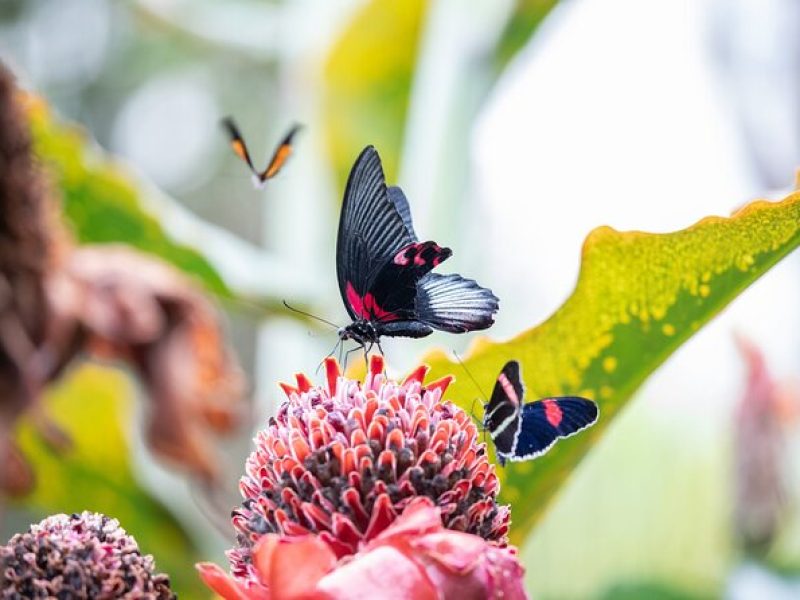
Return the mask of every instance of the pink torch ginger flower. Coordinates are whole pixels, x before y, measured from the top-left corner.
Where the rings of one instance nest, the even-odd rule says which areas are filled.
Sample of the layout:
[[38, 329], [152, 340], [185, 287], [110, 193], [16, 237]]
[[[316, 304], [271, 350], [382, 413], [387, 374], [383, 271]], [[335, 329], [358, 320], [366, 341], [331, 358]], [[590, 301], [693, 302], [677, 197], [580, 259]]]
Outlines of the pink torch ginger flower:
[[375, 598], [387, 600], [476, 600], [487, 599], [524, 600], [527, 596], [522, 585], [523, 570], [511, 549], [494, 546], [478, 536], [444, 528], [440, 511], [429, 498], [417, 497], [408, 503], [401, 516], [364, 546], [357, 554], [338, 560], [331, 547], [318, 535], [285, 536], [266, 534], [255, 546], [252, 553], [255, 574], [258, 580], [235, 580], [216, 565], [206, 563], [198, 565], [202, 580], [226, 600], [349, 600]]
[[478, 428], [466, 412], [440, 397], [452, 378], [422, 385], [427, 366], [418, 368], [400, 384], [386, 379], [382, 357], [373, 356], [364, 384], [341, 377], [340, 368], [335, 359], [326, 359], [327, 387], [314, 387], [304, 375], [297, 375], [297, 387], [283, 385], [288, 398], [268, 427], [256, 436], [256, 448], [247, 461], [240, 488], [245, 500], [232, 514], [239, 547], [229, 552], [233, 576], [243, 579], [254, 578], [251, 551], [264, 533], [298, 536], [317, 533], [338, 558], [354, 553], [386, 529], [415, 497], [429, 497], [439, 509], [444, 527], [477, 535], [501, 547], [507, 543], [509, 510], [495, 501], [500, 486], [483, 444], [477, 444]]
[[499, 481], [482, 443], [478, 443], [478, 428], [466, 412], [441, 398], [452, 377], [424, 384], [427, 367], [419, 367], [401, 383], [386, 379], [382, 357], [373, 356], [364, 383], [344, 378], [335, 359], [326, 359], [327, 386], [313, 386], [307, 377], [298, 374], [296, 386], [282, 385], [288, 399], [255, 439], [256, 448], [247, 461], [240, 488], [245, 501], [232, 513], [239, 546], [229, 552], [231, 576], [213, 564], [198, 565], [204, 581], [225, 598], [245, 599], [374, 597], [376, 585], [382, 586], [379, 598], [450, 598], [458, 591], [459, 598], [522, 598], [521, 569], [512, 550], [506, 549], [509, 520], [509, 508], [497, 504]]

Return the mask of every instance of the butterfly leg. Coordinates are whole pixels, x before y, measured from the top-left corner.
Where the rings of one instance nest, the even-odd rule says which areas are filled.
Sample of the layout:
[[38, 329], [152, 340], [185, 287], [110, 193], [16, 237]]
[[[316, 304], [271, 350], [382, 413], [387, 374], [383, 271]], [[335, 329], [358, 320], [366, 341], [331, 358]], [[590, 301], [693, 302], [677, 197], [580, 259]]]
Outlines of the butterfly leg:
[[342, 369], [346, 371], [347, 364], [349, 357], [350, 354], [354, 352], [360, 350], [358, 349], [363, 348], [363, 345], [360, 345], [347, 351], [344, 356], [344, 361], [342, 367]]
[[380, 341], [377, 341], [376, 343], [378, 347], [380, 353], [383, 357], [385, 354], [385, 352], [384, 352], [380, 343]]
[[364, 345], [363, 343], [362, 347], [364, 354], [365, 365], [367, 370], [369, 370], [369, 353], [374, 345], [375, 344], [371, 342], [368, 348], [365, 343]]
[[[326, 359], [334, 355], [343, 343], [341, 339], [337, 341], [331, 352], [326, 355], [320, 362], [314, 374], [318, 374], [320, 370]], [[341, 351], [339, 357], [341, 360]]]

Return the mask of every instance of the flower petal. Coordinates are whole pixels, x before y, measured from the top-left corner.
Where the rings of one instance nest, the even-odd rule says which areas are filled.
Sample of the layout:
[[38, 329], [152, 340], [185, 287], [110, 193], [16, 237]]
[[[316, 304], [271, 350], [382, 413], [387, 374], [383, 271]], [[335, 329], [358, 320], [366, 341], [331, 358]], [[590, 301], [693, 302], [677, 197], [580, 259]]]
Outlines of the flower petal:
[[[238, 583], [217, 565], [212, 563], [197, 563], [195, 566], [199, 573], [201, 579], [208, 587], [225, 600], [251, 600], [255, 596], [248, 595], [243, 586]], [[263, 598], [268, 599], [268, 595]]]
[[392, 546], [384, 545], [357, 556], [352, 562], [342, 565], [321, 579], [317, 586], [318, 590], [327, 593], [330, 598], [336, 600], [371, 600], [378, 598], [385, 600], [438, 600], [439, 596], [432, 583], [423, 570], [404, 554]]
[[316, 536], [307, 536], [290, 539], [281, 539], [274, 535], [267, 535], [254, 548], [254, 563], [261, 576], [263, 581], [268, 581], [273, 600], [296, 600], [321, 597], [315, 592], [315, 586], [320, 579], [334, 568], [337, 559], [327, 544]]

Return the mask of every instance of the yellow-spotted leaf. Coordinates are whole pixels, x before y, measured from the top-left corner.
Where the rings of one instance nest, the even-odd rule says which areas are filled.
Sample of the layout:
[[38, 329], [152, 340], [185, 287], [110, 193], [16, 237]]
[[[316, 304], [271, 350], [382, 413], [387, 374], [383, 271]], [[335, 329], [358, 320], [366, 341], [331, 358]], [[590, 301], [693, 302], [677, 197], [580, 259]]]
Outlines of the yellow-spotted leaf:
[[156, 219], [141, 206], [141, 192], [137, 183], [127, 172], [104, 155], [100, 149], [89, 141], [81, 130], [58, 121], [43, 100], [28, 95], [25, 100], [34, 143], [34, 152], [46, 167], [52, 184], [61, 197], [64, 216], [81, 243], [98, 243], [117, 242], [124, 243], [160, 257], [197, 279], [210, 291], [223, 298], [231, 297], [231, 293], [220, 276], [198, 250], [179, 244], [170, 238]]
[[[667, 357], [749, 285], [800, 244], [800, 193], [794, 193], [780, 202], [756, 201], [729, 218], [709, 217], [684, 230], [666, 234], [619, 232], [604, 226], [593, 231], [585, 241], [579, 279], [573, 293], [550, 319], [502, 344], [482, 337], [465, 360], [466, 367], [484, 388], [490, 389], [504, 363], [511, 358], [521, 362], [529, 400], [552, 395], [579, 394], [595, 399], [600, 405], [600, 419], [594, 427], [559, 443], [547, 455], [535, 461], [509, 464], [502, 470], [504, 499], [513, 503], [513, 536], [518, 543], [526, 536], [558, 488], [587, 451], [597, 441], [636, 389]], [[461, 372], [445, 352], [435, 352], [425, 359], [433, 367], [431, 377]], [[468, 409], [476, 391], [467, 377], [460, 377], [447, 394]]]
[[133, 475], [130, 462], [131, 450], [128, 436], [133, 420], [133, 386], [125, 375], [114, 369], [86, 365], [73, 372], [48, 391], [44, 404], [53, 421], [71, 438], [72, 448], [68, 450], [56, 450], [47, 445], [28, 422], [23, 420], [17, 429], [17, 441], [35, 473], [36, 484], [32, 494], [17, 501], [32, 513], [37, 513], [42, 517], [49, 514], [79, 512], [83, 510], [97, 511], [116, 518], [137, 541], [142, 551], [154, 555], [158, 569], [170, 575], [172, 585], [182, 598], [205, 598], [209, 596], [197, 578], [192, 566], [200, 557], [188, 534], [164, 506], [139, 485]]
[[328, 149], [341, 188], [358, 153], [369, 143], [379, 148], [388, 180], [395, 181], [402, 144], [413, 74], [416, 63], [420, 34], [429, 3], [424, 0], [406, 0], [399, 2], [388, 0], [370, 0], [358, 10], [332, 49], [325, 66], [324, 81], [324, 114]]

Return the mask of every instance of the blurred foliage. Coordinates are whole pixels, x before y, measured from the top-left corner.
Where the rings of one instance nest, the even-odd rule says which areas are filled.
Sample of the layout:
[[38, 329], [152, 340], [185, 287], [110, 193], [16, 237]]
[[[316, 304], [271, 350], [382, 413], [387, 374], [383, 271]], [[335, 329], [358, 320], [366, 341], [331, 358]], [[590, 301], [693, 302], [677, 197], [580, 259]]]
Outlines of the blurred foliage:
[[42, 99], [27, 97], [27, 104], [36, 154], [50, 171], [52, 184], [62, 197], [64, 215], [80, 243], [98, 243], [121, 242], [164, 259], [195, 278], [209, 291], [222, 298], [229, 298], [232, 294], [221, 277], [198, 251], [177, 243], [168, 236], [159, 222], [142, 207], [141, 198], [143, 193], [133, 176], [107, 158], [99, 147], [93, 145], [80, 130], [57, 121]]
[[401, 2], [386, 0], [371, 0], [360, 9], [342, 34], [329, 54], [324, 75], [325, 99], [324, 103], [327, 145], [341, 189], [344, 185], [353, 162], [365, 145], [371, 144], [379, 148], [388, 180], [395, 181], [400, 157], [413, 77], [421, 33], [428, 6], [426, 0], [408, 0]]
[[[387, 180], [396, 181], [419, 46], [430, 4], [427, 0], [409, 0], [399, 3], [388, 0], [370, 0], [358, 11], [330, 52], [324, 74], [325, 100], [324, 104], [327, 145], [340, 188], [344, 186], [353, 161], [365, 145], [371, 144], [380, 150]], [[493, 59], [498, 75], [527, 43], [545, 17], [556, 4], [556, 0], [517, 0], [498, 40]]]
[[[503, 471], [503, 499], [514, 504], [513, 540], [518, 543], [526, 537], [559, 487], [587, 451], [597, 442], [616, 414], [647, 376], [681, 345], [751, 283], [800, 244], [800, 193], [794, 193], [779, 203], [755, 201], [730, 218], [709, 217], [686, 229], [670, 234], [622, 233], [605, 226], [592, 231], [584, 245], [580, 276], [574, 293], [546, 322], [502, 344], [481, 337], [464, 362], [474, 377], [489, 387], [506, 361], [513, 358], [522, 363], [528, 401], [552, 395], [578, 394], [595, 399], [600, 405], [600, 419], [594, 427], [558, 444], [541, 460], [509, 464]], [[432, 367], [432, 378], [458, 370], [448, 355], [439, 350], [425, 359]], [[475, 389], [466, 377], [450, 387], [452, 397], [468, 410]]]
[[23, 421], [17, 430], [18, 443], [35, 471], [37, 480], [35, 490], [19, 502], [30, 510], [41, 511], [41, 516], [62, 512], [97, 511], [117, 518], [125, 529], [134, 536], [143, 552], [153, 554], [159, 570], [170, 575], [173, 587], [182, 597], [196, 598], [209, 597], [190, 566], [201, 557], [190, 538], [168, 510], [138, 484], [131, 469], [128, 429], [133, 420], [134, 390], [125, 375], [116, 370], [87, 364], [70, 374], [47, 392], [45, 400], [49, 416], [71, 437], [73, 447], [68, 450], [56, 450], [47, 445], [28, 422]]
[[632, 582], [617, 584], [599, 596], [599, 600], [700, 600], [706, 597], [684, 591], [669, 584], [657, 582]]
[[495, 64], [498, 71], [502, 71], [514, 57], [527, 43], [538, 27], [550, 11], [556, 4], [558, 0], [516, 0], [514, 9], [502, 33], [495, 51]]

